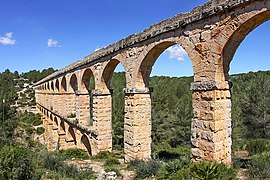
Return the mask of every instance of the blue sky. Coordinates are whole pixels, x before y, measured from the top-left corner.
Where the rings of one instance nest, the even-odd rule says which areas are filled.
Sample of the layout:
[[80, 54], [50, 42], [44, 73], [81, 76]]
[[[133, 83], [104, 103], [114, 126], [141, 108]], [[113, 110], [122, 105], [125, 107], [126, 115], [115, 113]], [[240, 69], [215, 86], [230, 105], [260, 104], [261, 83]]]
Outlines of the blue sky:
[[[1, 5], [0, 18], [1, 25], [0, 32], [0, 72], [8, 68], [12, 71], [26, 72], [33, 69], [40, 70], [51, 67], [59, 69], [73, 62], [82, 58], [97, 49], [117, 41], [131, 34], [140, 32], [151, 25], [162, 20], [173, 16], [181, 12], [186, 12], [197, 6], [207, 2], [207, 0], [137, 0], [133, 1], [121, 0], [56, 0], [0, 0]], [[270, 21], [259, 27], [248, 36], [238, 49], [231, 65], [231, 73], [234, 73], [270, 69], [270, 53], [269, 49], [270, 35]], [[153, 68], [152, 75], [161, 75], [176, 76], [191, 75], [192, 71], [191, 64], [188, 57], [184, 55], [180, 58], [176, 56], [180, 51], [176, 49], [169, 49], [172, 51], [165, 51], [156, 62]], [[118, 66], [117, 70], [122, 70]]]

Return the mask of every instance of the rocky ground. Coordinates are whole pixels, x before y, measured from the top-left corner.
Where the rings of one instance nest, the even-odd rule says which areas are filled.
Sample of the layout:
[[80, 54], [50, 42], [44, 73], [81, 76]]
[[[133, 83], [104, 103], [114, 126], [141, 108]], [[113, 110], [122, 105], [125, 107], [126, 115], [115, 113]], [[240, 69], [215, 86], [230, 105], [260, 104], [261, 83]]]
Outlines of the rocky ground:
[[74, 160], [68, 160], [67, 163], [69, 164], [73, 164], [77, 166], [82, 169], [87, 167], [91, 167], [93, 171], [97, 174], [97, 180], [130, 180], [134, 178], [135, 174], [134, 172], [126, 169], [127, 165], [128, 164], [125, 164], [123, 159], [119, 159], [120, 163], [119, 167], [121, 175], [121, 177], [117, 177], [115, 173], [116, 172], [105, 172], [104, 167], [104, 162], [100, 161], [88, 160], [78, 160], [72, 159]]

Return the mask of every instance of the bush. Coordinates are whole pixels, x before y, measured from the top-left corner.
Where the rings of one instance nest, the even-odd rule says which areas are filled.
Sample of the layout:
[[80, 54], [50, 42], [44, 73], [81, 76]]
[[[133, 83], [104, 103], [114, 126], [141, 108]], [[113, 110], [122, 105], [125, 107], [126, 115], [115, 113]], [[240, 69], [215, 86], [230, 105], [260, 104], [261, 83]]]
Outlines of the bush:
[[59, 171], [63, 176], [70, 178], [76, 178], [79, 173], [79, 172], [78, 168], [74, 165], [62, 164], [59, 168], [58, 172]]
[[31, 127], [27, 127], [25, 130], [27, 134], [28, 135], [32, 135], [34, 131], [35, 130]]
[[150, 160], [146, 162], [142, 160], [135, 160], [130, 162], [129, 168], [134, 168], [136, 172], [136, 176], [135, 179], [143, 179], [149, 177], [155, 176], [157, 173], [162, 164], [160, 160], [156, 159], [150, 159]]
[[103, 151], [99, 152], [95, 157], [92, 158], [97, 159], [104, 159], [115, 158], [115, 155], [112, 153], [108, 151]]
[[154, 151], [153, 153], [153, 157], [159, 159], [163, 159], [161, 160], [168, 162], [166, 161], [171, 161], [179, 158], [183, 156], [190, 156], [191, 154], [191, 150], [190, 152], [191, 147], [187, 145], [178, 146], [177, 148], [172, 148], [169, 144], [165, 143], [163, 143], [159, 146], [153, 146]]
[[43, 166], [47, 169], [53, 170], [54, 171], [58, 171], [59, 169], [62, 165], [63, 164], [62, 159], [57, 156], [53, 154], [45, 154], [43, 157]]
[[236, 175], [237, 173], [235, 169], [230, 168], [223, 164], [217, 164], [213, 162], [202, 161], [202, 162], [197, 163], [193, 163], [190, 168], [190, 170], [192, 177], [199, 179], [236, 179]]
[[157, 179], [174, 179], [174, 177], [178, 177], [181, 179], [189, 179], [190, 175], [189, 168], [191, 164], [191, 162], [190, 158], [183, 156], [185, 157], [182, 157], [173, 161], [169, 162], [166, 164], [161, 168], [159, 170], [157, 174]]
[[268, 179], [270, 176], [270, 152], [266, 153], [264, 153], [260, 155], [258, 155], [252, 156], [250, 162], [248, 164], [248, 170], [249, 168], [251, 178], [256, 179]]
[[35, 117], [35, 119], [33, 119], [32, 124], [34, 126], [38, 126], [42, 124], [43, 123], [41, 119], [39, 117]]
[[92, 168], [85, 168], [87, 169], [83, 169], [79, 172], [79, 176], [76, 178], [81, 179], [96, 179], [94, 176], [94, 170], [93, 172]]
[[105, 168], [105, 172], [115, 172], [119, 178], [120, 175], [121, 177], [121, 175], [118, 169], [114, 166], [109, 166]]
[[42, 127], [39, 127], [36, 129], [36, 133], [39, 135], [43, 134], [45, 131], [46, 130]]
[[270, 141], [266, 139], [258, 139], [254, 140], [250, 140], [247, 145], [247, 149], [251, 155], [260, 154], [267, 151], [270, 151]]
[[118, 164], [120, 164], [119, 160], [116, 158], [110, 158], [105, 161], [105, 166], [110, 166]]
[[58, 155], [63, 159], [69, 159], [73, 158], [80, 159], [89, 159], [89, 156], [87, 152], [83, 150], [79, 149], [69, 149], [65, 150], [59, 150]]
[[32, 178], [34, 173], [32, 159], [32, 152], [27, 148], [16, 146], [12, 146], [6, 145], [1, 149], [0, 154], [0, 176], [4, 179], [17, 179], [19, 180], [30, 179]]

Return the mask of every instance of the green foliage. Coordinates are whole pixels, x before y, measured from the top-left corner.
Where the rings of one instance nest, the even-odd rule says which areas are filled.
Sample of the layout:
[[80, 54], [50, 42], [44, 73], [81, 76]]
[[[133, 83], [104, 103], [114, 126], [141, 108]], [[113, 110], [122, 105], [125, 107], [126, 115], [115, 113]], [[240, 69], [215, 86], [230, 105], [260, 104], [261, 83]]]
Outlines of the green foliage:
[[36, 126], [41, 125], [42, 123], [40, 115], [38, 114], [35, 115], [34, 113], [30, 112], [26, 112], [21, 114], [20, 113], [19, 117], [21, 124], [23, 127]]
[[110, 166], [120, 164], [119, 160], [116, 158], [110, 158], [105, 161], [105, 166]]
[[[59, 177], [63, 178], [63, 177], [75, 179], [94, 179], [94, 173], [91, 168], [83, 169], [84, 170], [79, 170], [77, 166], [70, 164], [72, 165], [67, 164], [63, 161], [64, 159], [54, 154], [47, 154], [43, 155], [43, 161], [42, 159], [43, 165], [43, 167], [50, 170], [56, 172], [54, 173], [53, 174], [53, 178]], [[62, 176], [56, 175], [54, 174], [57, 173], [61, 175]]]
[[150, 86], [153, 87], [154, 91], [151, 96], [152, 98], [152, 137], [154, 145], [158, 145], [165, 142], [174, 148], [181, 145], [185, 145], [190, 144], [190, 128], [192, 116], [192, 110], [191, 91], [189, 90], [190, 84], [193, 80], [193, 77], [188, 77], [174, 78], [166, 77], [160, 76], [162, 77], [152, 77], [150, 80]]
[[135, 169], [136, 173], [136, 175], [135, 179], [143, 179], [149, 177], [155, 176], [157, 173], [162, 164], [162, 162], [160, 160], [156, 159], [149, 159], [148, 161], [138, 160], [134, 160], [130, 162], [129, 168]]
[[232, 102], [233, 106], [232, 111], [232, 118], [234, 127], [233, 130], [233, 134], [234, 142], [238, 143], [237, 139], [249, 139], [266, 138], [270, 138], [270, 105], [270, 71], [260, 71], [255, 73], [251, 72], [246, 74], [241, 74], [235, 75], [230, 78], [233, 83], [232, 94]]
[[264, 154], [252, 156], [250, 161], [248, 165], [249, 172], [252, 179], [269, 179], [270, 177], [270, 152], [266, 152], [268, 153], [262, 153]]
[[236, 170], [230, 168], [223, 164], [217, 164], [213, 162], [209, 162], [203, 161], [204, 162], [194, 163], [192, 164], [190, 168], [191, 175], [195, 178], [198, 179], [210, 179], [208, 180], [220, 179], [228, 180], [231, 179], [236, 179]]
[[27, 148], [16, 146], [12, 146], [6, 145], [1, 149], [0, 154], [0, 176], [4, 179], [16, 179], [21, 180], [30, 179], [33, 177], [33, 173], [34, 169], [32, 161], [32, 151]]
[[67, 118], [75, 118], [76, 117], [76, 113], [72, 113], [68, 115], [67, 114]]
[[36, 129], [36, 133], [39, 135], [43, 134], [45, 131], [46, 130], [42, 127], [39, 127]]
[[95, 157], [92, 158], [97, 159], [106, 159], [115, 158], [115, 155], [112, 153], [108, 151], [103, 151], [99, 152]]
[[251, 155], [260, 154], [267, 151], [270, 151], [270, 140], [266, 139], [257, 139], [253, 140], [250, 140], [247, 145], [247, 149]]
[[121, 174], [118, 169], [117, 167], [113, 166], [107, 166], [106, 168], [105, 166], [105, 170], [104, 168], [105, 172], [115, 172], [119, 178], [121, 175]]
[[184, 156], [190, 157], [191, 155], [191, 146], [189, 145], [185, 145], [179, 146], [175, 148], [173, 148], [167, 143], [165, 142], [158, 145], [153, 145], [153, 153], [152, 153], [154, 158], [162, 159], [164, 161], [170, 161], [181, 157]]
[[121, 72], [122, 73], [114, 73], [111, 80], [110, 87], [111, 88], [113, 89], [112, 104], [112, 112], [113, 110], [112, 117], [112, 122], [113, 132], [112, 136], [113, 140], [113, 148], [116, 149], [123, 149], [124, 143], [124, 136], [123, 138], [124, 130], [124, 95], [123, 90], [125, 87], [125, 73]]
[[60, 151], [56, 154], [63, 159], [73, 159], [71, 158], [80, 159], [89, 159], [89, 156], [87, 152], [81, 149], [69, 149], [65, 150], [58, 150]]
[[173, 161], [169, 162], [161, 167], [158, 172], [157, 175], [157, 179], [175, 179], [175, 177], [177, 177], [181, 179], [191, 179], [191, 174], [190, 176], [189, 168], [191, 164], [191, 159], [187, 157], [183, 156], [185, 157], [182, 157]]
[[44, 155], [43, 156], [43, 166], [47, 169], [55, 171], [58, 171], [59, 169], [62, 165], [63, 164], [62, 159], [54, 154], [46, 154]]
[[52, 68], [47, 68], [49, 69], [45, 69], [41, 71], [42, 72], [36, 70], [32, 70], [26, 73], [23, 73], [21, 76], [26, 79], [27, 79], [31, 82], [36, 82], [55, 72], [56, 71]]
[[30, 127], [26, 127], [25, 132], [26, 130], [27, 135], [32, 135], [34, 131], [34, 128]]

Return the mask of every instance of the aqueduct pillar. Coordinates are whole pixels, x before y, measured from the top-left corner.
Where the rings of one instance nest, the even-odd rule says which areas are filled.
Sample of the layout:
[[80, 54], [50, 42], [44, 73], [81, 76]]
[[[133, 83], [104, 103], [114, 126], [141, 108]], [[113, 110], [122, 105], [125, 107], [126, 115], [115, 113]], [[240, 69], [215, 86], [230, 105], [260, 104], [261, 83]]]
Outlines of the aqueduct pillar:
[[92, 94], [93, 98], [93, 130], [98, 134], [95, 138], [95, 149], [93, 149], [93, 155], [96, 155], [98, 152], [103, 151], [112, 151], [112, 120], [111, 122], [112, 116], [112, 101], [111, 94], [109, 93], [101, 93], [103, 92], [97, 90], [93, 90]]
[[229, 89], [229, 83], [227, 82], [220, 83], [216, 82], [207, 82], [203, 83], [192, 83], [191, 89], [193, 90], [193, 106], [194, 118], [192, 121], [192, 133], [191, 137], [192, 149], [192, 153], [194, 160], [214, 160], [219, 162], [223, 162], [227, 164], [231, 163], [231, 101], [231, 97]]
[[124, 142], [125, 160], [128, 161], [136, 159], [143, 159], [147, 160], [147, 159], [151, 158], [151, 101], [150, 92], [148, 88], [139, 90], [137, 89], [126, 90], [125, 97], [125, 111], [124, 134]]

